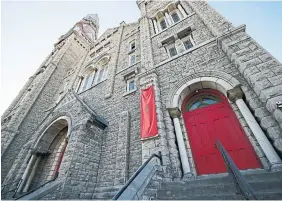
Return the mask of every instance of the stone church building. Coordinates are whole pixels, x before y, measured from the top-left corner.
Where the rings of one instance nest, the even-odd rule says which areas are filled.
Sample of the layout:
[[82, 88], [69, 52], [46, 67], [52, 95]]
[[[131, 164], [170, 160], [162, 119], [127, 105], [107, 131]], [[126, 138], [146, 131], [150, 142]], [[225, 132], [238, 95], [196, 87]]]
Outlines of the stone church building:
[[[282, 65], [250, 36], [246, 32], [246, 25], [235, 27], [215, 10], [205, 1], [165, 1], [137, 0], [137, 5], [140, 11], [140, 17], [137, 22], [128, 24], [122, 21], [117, 27], [107, 29], [99, 38], [99, 21], [97, 15], [88, 15], [76, 24], [64, 35], [60, 37], [53, 50], [34, 74], [33, 74], [3, 115], [1, 121], [1, 165], [2, 199], [13, 199], [22, 195], [29, 196], [32, 191], [36, 199], [88, 199], [111, 198], [152, 154], [161, 154], [162, 164], [156, 159], [150, 163], [157, 167], [153, 176], [144, 177], [144, 183], [152, 183], [151, 180], [170, 183], [178, 181], [192, 182], [203, 177], [207, 178], [226, 174], [227, 170], [216, 142], [218, 138], [235, 163], [242, 172], [254, 172], [258, 175], [273, 175], [281, 179], [282, 163]], [[151, 88], [150, 101], [152, 107], [141, 105], [141, 97]], [[275, 185], [282, 188], [282, 183], [274, 180]], [[150, 194], [148, 187], [140, 195]], [[152, 135], [143, 137], [142, 133]], [[158, 184], [156, 191], [161, 188]]]

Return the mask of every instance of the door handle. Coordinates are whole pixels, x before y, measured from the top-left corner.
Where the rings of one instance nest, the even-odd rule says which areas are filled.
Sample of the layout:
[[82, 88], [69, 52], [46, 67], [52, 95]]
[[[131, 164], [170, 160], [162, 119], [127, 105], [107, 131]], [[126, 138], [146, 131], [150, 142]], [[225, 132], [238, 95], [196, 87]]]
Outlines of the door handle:
[[213, 145], [216, 150], [217, 148], [217, 144], [216, 143]]

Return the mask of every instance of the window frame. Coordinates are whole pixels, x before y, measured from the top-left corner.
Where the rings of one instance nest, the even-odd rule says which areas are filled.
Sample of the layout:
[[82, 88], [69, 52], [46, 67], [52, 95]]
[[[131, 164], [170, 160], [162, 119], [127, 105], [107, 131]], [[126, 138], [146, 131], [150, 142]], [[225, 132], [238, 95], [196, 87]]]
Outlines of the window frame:
[[[125, 96], [134, 92], [137, 90], [137, 86], [135, 85], [137, 85], [137, 81], [135, 75], [132, 75], [126, 78], [126, 88], [125, 86], [126, 92], [122, 95]], [[134, 86], [131, 90], [130, 87], [130, 83], [134, 82], [132, 83], [134, 83]]]
[[[136, 58], [136, 54], [134, 53], [132, 54], [130, 54], [129, 57], [129, 66], [135, 65], [137, 63]], [[134, 57], [134, 63], [132, 63], [132, 57]]]
[[[170, 44], [165, 47], [169, 57], [171, 58], [177, 55], [178, 55], [178, 53], [177, 49], [175, 45], [175, 40], [174, 42]], [[174, 48], [176, 53], [175, 55], [171, 56], [171, 55], [170, 49]]]
[[[192, 49], [194, 46], [195, 48], [195, 43], [192, 37], [192, 33], [189, 34], [189, 35], [181, 39], [183, 46], [185, 51], [188, 50]], [[188, 49], [187, 50], [185, 46], [184, 43], [189, 40], [191, 42], [192, 46], [192, 47]]]
[[[170, 12], [170, 16], [172, 20], [172, 21], [174, 24], [179, 22], [180, 20], [181, 22], [181, 18], [179, 14], [176, 9], [174, 11]], [[173, 15], [175, 15], [176, 14], [178, 18], [178, 22], [177, 20], [176, 23], [173, 17]]]
[[[135, 39], [131, 41], [129, 43], [129, 52], [136, 50], [136, 40]], [[134, 48], [132, 48], [132, 46], [134, 43]]]

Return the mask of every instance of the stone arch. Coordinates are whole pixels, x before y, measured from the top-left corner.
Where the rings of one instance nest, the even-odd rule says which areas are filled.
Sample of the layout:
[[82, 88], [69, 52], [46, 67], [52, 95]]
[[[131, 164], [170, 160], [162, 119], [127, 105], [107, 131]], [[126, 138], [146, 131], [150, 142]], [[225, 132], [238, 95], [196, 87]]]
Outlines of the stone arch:
[[32, 149], [32, 154], [28, 164], [22, 177], [22, 181], [19, 187], [18, 192], [26, 192], [30, 190], [34, 189], [48, 181], [52, 180], [57, 178], [62, 161], [67, 145], [68, 141], [71, 131], [71, 120], [67, 115], [58, 117], [50, 123], [39, 132], [40, 135], [34, 145]]
[[177, 107], [181, 108], [182, 103], [185, 97], [191, 93], [197, 90], [206, 88], [215, 89], [227, 96], [227, 91], [239, 86], [240, 86], [240, 82], [236, 79], [230, 75], [226, 73], [217, 71], [202, 71], [204, 72], [199, 72], [186, 77], [178, 82], [170, 91], [168, 95], [168, 98], [166, 103], [166, 107], [169, 108], [173, 108]]
[[59, 132], [66, 127], [68, 127], [67, 136], [68, 139], [70, 137], [71, 129], [71, 119], [67, 116], [61, 116], [52, 121], [47, 128], [44, 129], [41, 133], [42, 133], [36, 142], [34, 146], [34, 150], [44, 153], [47, 152], [51, 144]]

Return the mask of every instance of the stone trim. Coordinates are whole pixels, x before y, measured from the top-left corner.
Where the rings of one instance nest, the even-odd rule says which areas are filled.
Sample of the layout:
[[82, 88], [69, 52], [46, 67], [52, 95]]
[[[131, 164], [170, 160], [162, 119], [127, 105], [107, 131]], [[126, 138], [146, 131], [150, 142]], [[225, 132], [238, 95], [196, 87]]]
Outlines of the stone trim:
[[241, 88], [240, 87], [236, 87], [232, 89], [227, 91], [227, 96], [230, 101], [234, 102], [239, 99], [242, 99], [244, 95], [244, 94]]
[[138, 70], [137, 66], [136, 68], [137, 64], [141, 63], [141, 61], [139, 61], [137, 62], [136, 63], [121, 70], [116, 73], [116, 75], [117, 75], [123, 72], [128, 70], [129, 69], [133, 69], [131, 70], [135, 69], [133, 70]]
[[117, 145], [116, 152], [117, 154], [116, 159], [115, 176], [114, 185], [122, 185], [126, 183], [126, 182], [129, 178], [129, 157], [130, 137], [130, 116], [128, 111], [124, 111], [120, 113], [119, 128], [119, 130], [117, 140]]
[[134, 89], [134, 90], [127, 92], [123, 94], [124, 97], [131, 94], [136, 92], [137, 90], [137, 88]]
[[[226, 73], [218, 71], [201, 71], [203, 72], [194, 73], [180, 81], [172, 88], [171, 89], [168, 95], [168, 97], [166, 105], [167, 108], [171, 108], [178, 107], [179, 101], [183, 101], [185, 97], [182, 95], [181, 97], [181, 92], [185, 91], [189, 93], [195, 91], [196, 89], [207, 88], [213, 88], [218, 90], [226, 95], [226, 91], [231, 89], [237, 86], [240, 86], [240, 82], [236, 79], [230, 75]], [[193, 87], [192, 86], [192, 85], [197, 85]]]
[[119, 36], [117, 48], [115, 54], [115, 58], [112, 59], [114, 59], [113, 64], [112, 63], [113, 68], [109, 68], [109, 81], [107, 87], [107, 92], [105, 96], [106, 99], [110, 98], [112, 96], [114, 88], [114, 84], [115, 80], [116, 72], [117, 69], [119, 56], [121, 48], [121, 44], [122, 38], [124, 27], [125, 26], [123, 23], [123, 25], [119, 27], [120, 31], [120, 36]]

